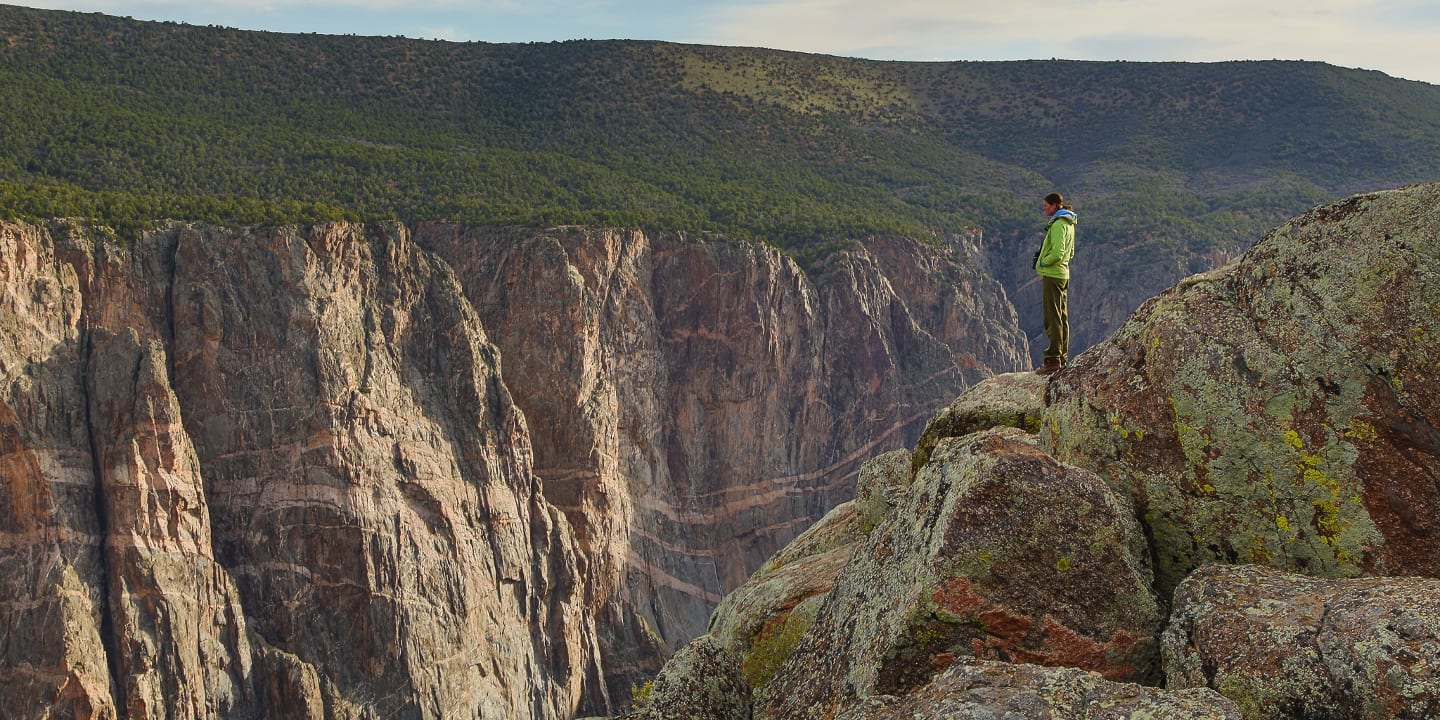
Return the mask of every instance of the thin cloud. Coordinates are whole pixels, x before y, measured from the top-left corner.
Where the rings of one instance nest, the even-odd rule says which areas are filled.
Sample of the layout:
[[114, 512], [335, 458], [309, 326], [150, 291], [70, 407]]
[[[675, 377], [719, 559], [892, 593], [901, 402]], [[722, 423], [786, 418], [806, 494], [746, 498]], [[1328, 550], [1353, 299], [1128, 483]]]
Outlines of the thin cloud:
[[1192, 2], [1139, 2], [1135, 0], [1094, 0], [1080, 3], [1057, 0], [1003, 3], [983, 2], [933, 2], [929, 0], [783, 0], [732, 5], [712, 11], [702, 42], [729, 45], [756, 45], [830, 54], [876, 57], [876, 49], [890, 49], [889, 59], [1020, 59], [1062, 57], [1077, 59], [1211, 61], [1272, 58], [1321, 60], [1345, 66], [1379, 69], [1405, 77], [1440, 81], [1440, 45], [1433, 41], [1434, 23], [1440, 23], [1440, 12], [1425, 3], [1363, 0], [1213, 0], [1198, 11]]
[[1427, 26], [1432, 29], [1440, 27], [1440, 5], [1431, 0], [1387, 0], [1383, 2], [1375, 2], [1369, 17], [1379, 24], [1393, 26]]
[[708, 44], [750, 46], [893, 60], [998, 60], [1061, 57], [1070, 59], [1203, 62], [1248, 59], [1305, 59], [1379, 70], [1398, 76], [1440, 84], [1440, 4], [1430, 0], [1212, 0], [1201, 9], [1191, 0], [1018, 0], [1003, 3], [983, 0], [690, 0], [682, 4], [667, 0], [278, 0], [28, 0], [30, 6], [286, 32], [389, 34], [499, 42], [625, 37]]
[[441, 40], [455, 42], [466, 42], [473, 39], [468, 32], [460, 28], [451, 26], [443, 27], [424, 27], [415, 30], [414, 37], [425, 39]]
[[1065, 45], [1081, 57], [1087, 59], [1133, 59], [1166, 60], [1203, 56], [1214, 44], [1205, 38], [1192, 35], [1135, 35], [1109, 34], [1073, 38]]
[[95, 12], [124, 16], [140, 15], [155, 16], [174, 16], [180, 14], [193, 14], [197, 11], [209, 9], [226, 11], [247, 10], [269, 13], [283, 11], [329, 10], [376, 11], [410, 10], [427, 11], [505, 12], [521, 9], [530, 4], [520, 0], [485, 0], [478, 3], [455, 0], [306, 0], [299, 2], [256, 2], [248, 0], [209, 0], [200, 7], [191, 0], [146, 0], [139, 2], [120, 0], [27, 0], [24, 5], [35, 8]]

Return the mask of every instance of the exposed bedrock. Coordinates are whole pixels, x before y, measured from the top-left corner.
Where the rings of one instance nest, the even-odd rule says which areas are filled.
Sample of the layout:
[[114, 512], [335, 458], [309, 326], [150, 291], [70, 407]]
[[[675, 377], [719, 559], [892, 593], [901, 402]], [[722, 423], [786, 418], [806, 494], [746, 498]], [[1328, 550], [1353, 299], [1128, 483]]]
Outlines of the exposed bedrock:
[[599, 610], [615, 692], [652, 675], [672, 650], [703, 632], [714, 606], [786, 543], [838, 503], [850, 499], [860, 463], [872, 454], [913, 444], [929, 415], [960, 390], [993, 372], [1023, 365], [1026, 348], [1008, 300], [996, 282], [980, 270], [970, 236], [954, 238], [948, 248], [886, 237], [854, 243], [807, 270], [769, 246], [701, 238], [568, 228], [549, 231], [470, 229], [449, 225], [424, 225], [416, 239], [452, 264], [504, 358], [504, 377], [527, 417], [546, 496], [566, 512], [591, 563], [590, 600]]

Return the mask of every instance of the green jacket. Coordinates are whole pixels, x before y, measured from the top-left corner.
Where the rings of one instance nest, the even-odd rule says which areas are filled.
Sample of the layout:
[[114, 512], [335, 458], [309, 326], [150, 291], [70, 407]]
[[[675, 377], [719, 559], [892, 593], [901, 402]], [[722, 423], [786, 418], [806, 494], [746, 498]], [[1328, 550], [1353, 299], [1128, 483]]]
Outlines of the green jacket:
[[1037, 274], [1056, 279], [1069, 280], [1069, 263], [1074, 254], [1075, 228], [1078, 218], [1074, 212], [1062, 208], [1054, 214], [1047, 225], [1047, 230], [1035, 266]]

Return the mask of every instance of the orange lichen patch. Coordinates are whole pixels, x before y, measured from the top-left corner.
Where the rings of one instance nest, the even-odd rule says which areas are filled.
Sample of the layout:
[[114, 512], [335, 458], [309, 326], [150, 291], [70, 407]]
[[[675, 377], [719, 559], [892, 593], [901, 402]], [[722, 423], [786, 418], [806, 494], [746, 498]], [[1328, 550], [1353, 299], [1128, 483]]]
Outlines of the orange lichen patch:
[[979, 615], [985, 635], [973, 639], [971, 643], [972, 650], [977, 657], [1014, 662], [1025, 662], [1040, 663], [1042, 659], [1025, 648], [1026, 641], [1030, 638], [1034, 623], [1032, 618], [1014, 613], [1002, 608], [995, 608], [984, 612]]
[[1037, 654], [1042, 657], [1038, 664], [1073, 667], [1099, 672], [1108, 679], [1122, 679], [1133, 673], [1134, 668], [1129, 665], [1114, 665], [1109, 662], [1109, 658], [1126, 656], [1136, 643], [1136, 638], [1127, 633], [1117, 630], [1108, 642], [1102, 643], [1080, 634], [1052, 618], [1046, 618], [1043, 644]]
[[1035, 624], [1033, 619], [1027, 616], [1016, 614], [1002, 608], [997, 608], [983, 612], [979, 616], [982, 626], [987, 633], [995, 638], [992, 644], [997, 647], [1007, 647], [1011, 644], [1020, 642], [1030, 635], [1031, 631]]
[[1012, 460], [1044, 460], [1047, 456], [1036, 445], [1000, 435], [994, 435], [985, 439], [980, 448], [982, 453], [1001, 459]]
[[953, 577], [946, 581], [930, 595], [932, 600], [939, 608], [955, 615], [963, 617], [971, 617], [984, 608], [990, 605], [989, 601], [974, 591], [969, 577]]
[[[977, 622], [982, 634], [969, 639], [969, 650], [975, 657], [1058, 667], [1075, 667], [1100, 673], [1108, 679], [1127, 679], [1137, 671], [1132, 664], [1115, 664], [1114, 658], [1128, 658], [1139, 639], [1130, 633], [1117, 630], [1108, 641], [1103, 643], [1082, 634], [1049, 616], [1037, 623], [1036, 619], [996, 605], [976, 592], [968, 578], [958, 577], [947, 581], [930, 596], [941, 610]], [[954, 661], [952, 653], [938, 653], [931, 658], [931, 665], [938, 668], [949, 667]]]

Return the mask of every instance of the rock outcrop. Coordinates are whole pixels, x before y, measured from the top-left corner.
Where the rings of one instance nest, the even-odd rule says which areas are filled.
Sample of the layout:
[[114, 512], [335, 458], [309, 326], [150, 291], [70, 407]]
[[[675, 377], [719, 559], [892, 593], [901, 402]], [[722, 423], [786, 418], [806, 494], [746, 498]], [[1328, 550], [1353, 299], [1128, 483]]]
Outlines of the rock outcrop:
[[[1091, 473], [1062, 466], [1041, 454], [1033, 438], [1016, 429], [996, 429], [940, 441], [927, 464], [916, 475], [906, 497], [871, 534], [842, 573], [816, 619], [757, 700], [777, 717], [821, 717], [873, 695], [903, 695], [928, 683], [935, 673], [964, 656], [1088, 669], [1122, 680], [1147, 680], [1158, 672], [1157, 639], [1164, 616], [1150, 589], [1151, 578], [1143, 536], [1128, 507]], [[810, 658], [836, 658], [835, 665], [818, 670]]]
[[[634, 717], [666, 717], [686, 707], [717, 708], [698, 677], [734, 677], [737, 665], [756, 718], [907, 717], [914, 713], [949, 711], [1054, 713], [1104, 717], [1120, 708], [1153, 711], [1186, 707], [1198, 717], [1237, 717], [1233, 707], [1209, 691], [1180, 696], [1115, 680], [1156, 682], [1159, 678], [1158, 642], [1165, 611], [1152, 592], [1148, 549], [1128, 502], [1091, 473], [1061, 465], [1040, 452], [1035, 436], [1013, 426], [1039, 414], [1046, 380], [1031, 374], [996, 377], [981, 383], [932, 420], [924, 436], [933, 440], [933, 451], [916, 472], [912, 452], [900, 450], [876, 456], [863, 467], [855, 501], [841, 505], [775, 557], [719, 607], [703, 640], [708, 651], [680, 654], [665, 668], [649, 706]], [[698, 717], [739, 717], [730, 709]], [[715, 664], [722, 648], [732, 665]]]
[[1136, 503], [1156, 553], [1159, 587], [1166, 594], [1192, 570], [1205, 563], [1256, 563], [1328, 578], [1372, 574], [1440, 576], [1440, 395], [1433, 372], [1440, 349], [1440, 244], [1440, 185], [1425, 185], [1356, 197], [1314, 210], [1274, 230], [1234, 265], [1186, 280], [1146, 304], [1113, 337], [1077, 358], [1053, 383], [1041, 443], [1060, 460], [1094, 470]]
[[1435, 717], [1440, 705], [1440, 580], [1425, 578], [1368, 578], [1326, 581], [1253, 566], [1208, 566], [1196, 571], [1178, 588], [1173, 615], [1163, 643], [1167, 681], [1170, 688], [1212, 687], [1238, 703], [1246, 718], [1328, 718], [1362, 720]]
[[[1189, 279], [1148, 303], [1115, 335], [1048, 380], [1020, 374], [987, 380], [938, 413], [911, 453], [891, 452], [867, 463], [852, 507], [841, 506], [723, 603], [705, 640], [764, 672], [743, 675], [754, 718], [1040, 717], [1425, 718], [1439, 710], [1435, 510], [1440, 501], [1440, 398], [1427, 375], [1440, 344], [1434, 326], [1440, 315], [1440, 184], [1355, 197], [1304, 215], [1273, 232], [1235, 265]], [[1162, 625], [1165, 689], [1110, 682], [1101, 675], [1160, 683], [1154, 660]], [[712, 654], [688, 668], [735, 675]], [[683, 702], [693, 684], [674, 683], [666, 702]]]
[[666, 655], [703, 632], [716, 604], [809, 525], [851, 497], [860, 463], [875, 453], [911, 445], [940, 402], [991, 373], [1024, 365], [1026, 349], [1008, 301], [996, 282], [963, 260], [978, 253], [969, 237], [958, 237], [949, 249], [878, 237], [837, 251], [806, 270], [772, 247], [702, 238], [566, 228], [543, 231], [424, 225], [416, 239], [453, 265], [505, 361], [504, 376], [530, 423], [536, 462], [548, 499], [567, 513], [591, 562], [590, 603], [601, 608], [603, 643], [616, 695], [652, 675]]
[[916, 444], [913, 459], [913, 469], [917, 471], [926, 464], [939, 441], [951, 437], [962, 437], [976, 431], [997, 427], [1014, 427], [1032, 434], [1039, 432], [1043, 410], [1043, 395], [1048, 383], [1046, 377], [1031, 373], [1012, 373], [994, 377], [972, 388], [932, 418]]

